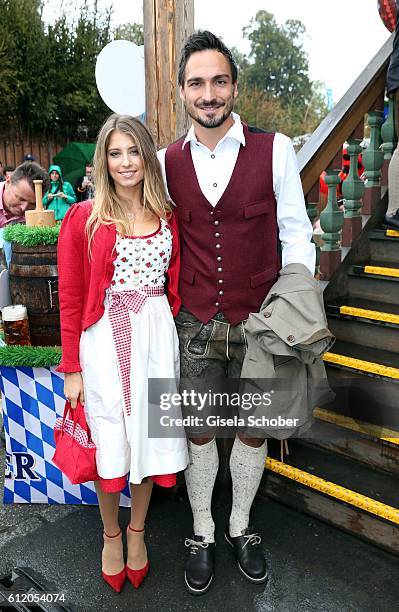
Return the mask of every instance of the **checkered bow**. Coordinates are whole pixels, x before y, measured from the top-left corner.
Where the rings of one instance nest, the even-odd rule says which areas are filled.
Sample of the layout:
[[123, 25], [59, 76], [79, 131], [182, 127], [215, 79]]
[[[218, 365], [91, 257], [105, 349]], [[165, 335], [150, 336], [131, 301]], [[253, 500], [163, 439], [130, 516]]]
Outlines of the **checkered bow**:
[[129, 314], [129, 310], [139, 314], [142, 309], [148, 297], [160, 296], [164, 294], [164, 286], [149, 287], [145, 286], [139, 289], [141, 290], [109, 291], [109, 317], [116, 351], [121, 381], [124, 406], [126, 415], [130, 417], [131, 411], [130, 367], [131, 363], [131, 328]]

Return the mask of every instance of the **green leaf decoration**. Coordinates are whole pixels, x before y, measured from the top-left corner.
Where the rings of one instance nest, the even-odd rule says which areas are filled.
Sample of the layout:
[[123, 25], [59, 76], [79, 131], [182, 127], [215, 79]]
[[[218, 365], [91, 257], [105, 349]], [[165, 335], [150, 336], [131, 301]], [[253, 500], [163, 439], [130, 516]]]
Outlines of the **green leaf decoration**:
[[46, 367], [55, 366], [59, 364], [61, 360], [62, 347], [54, 346], [28, 346], [15, 345], [0, 347], [0, 366], [17, 367]]
[[13, 224], [6, 226], [4, 233], [4, 239], [10, 242], [17, 242], [25, 246], [30, 247], [42, 245], [52, 245], [57, 243], [60, 229], [60, 224], [53, 227], [41, 227], [37, 226], [29, 227], [23, 224]]

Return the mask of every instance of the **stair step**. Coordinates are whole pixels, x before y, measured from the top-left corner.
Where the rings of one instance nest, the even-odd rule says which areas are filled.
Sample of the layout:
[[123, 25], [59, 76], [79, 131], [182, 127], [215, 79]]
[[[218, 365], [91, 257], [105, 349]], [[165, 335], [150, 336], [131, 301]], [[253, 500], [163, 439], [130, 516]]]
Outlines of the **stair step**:
[[388, 304], [384, 302], [378, 302], [370, 300], [363, 300], [356, 298], [341, 300], [337, 300], [326, 305], [326, 313], [331, 316], [334, 316], [351, 320], [356, 319], [361, 321], [365, 320], [379, 324], [386, 324], [395, 328], [399, 326], [399, 306]]
[[370, 239], [378, 239], [382, 240], [391, 239], [395, 239], [399, 238], [399, 231], [391, 229], [378, 229], [370, 231], [369, 236]]
[[393, 352], [362, 346], [352, 344], [341, 341], [337, 341], [333, 347], [333, 351], [324, 354], [323, 360], [333, 366], [340, 367], [362, 373], [372, 374], [380, 377], [399, 380], [399, 354]]
[[260, 489], [260, 494], [275, 499], [303, 512], [307, 513], [398, 554], [399, 550], [399, 500], [397, 494], [399, 480], [389, 475], [370, 470], [370, 467], [355, 463], [351, 459], [320, 448], [305, 445], [298, 441], [289, 441], [290, 453], [285, 464], [268, 456], [265, 473]]
[[384, 262], [380, 262], [378, 265], [374, 264], [357, 265], [353, 265], [351, 270], [353, 274], [372, 275], [378, 276], [383, 278], [388, 277], [389, 280], [395, 279], [399, 280], [399, 268], [395, 265], [389, 265]]
[[382, 302], [352, 298], [343, 303], [339, 300], [326, 304], [326, 310], [329, 328], [336, 338], [362, 345], [384, 350], [395, 352], [399, 346], [399, 307]]
[[382, 428], [363, 421], [358, 421], [352, 418], [321, 408], [314, 408], [314, 414], [315, 418], [326, 423], [332, 424], [341, 428], [374, 438], [392, 444], [399, 446], [399, 431], [387, 428]]
[[350, 298], [355, 298], [377, 302], [383, 299], [385, 303], [396, 305], [399, 304], [399, 264], [377, 261], [373, 261], [352, 265], [348, 271], [348, 290]]
[[350, 458], [355, 461], [365, 464], [370, 468], [379, 470], [399, 478], [399, 428], [395, 430], [379, 426], [323, 408], [314, 408], [315, 422], [306, 438], [307, 444], [315, 445]]
[[399, 431], [399, 353], [373, 348], [366, 345], [361, 345], [337, 340], [330, 352], [325, 354], [325, 365], [330, 385], [335, 393], [335, 397], [330, 403], [328, 408], [335, 412], [351, 417], [357, 421], [370, 423], [380, 427], [387, 427]]
[[369, 233], [368, 238], [369, 236], [370, 254], [371, 260], [383, 262], [386, 264], [394, 264], [399, 268], [399, 248], [398, 250], [399, 242], [399, 232], [392, 230], [374, 230]]

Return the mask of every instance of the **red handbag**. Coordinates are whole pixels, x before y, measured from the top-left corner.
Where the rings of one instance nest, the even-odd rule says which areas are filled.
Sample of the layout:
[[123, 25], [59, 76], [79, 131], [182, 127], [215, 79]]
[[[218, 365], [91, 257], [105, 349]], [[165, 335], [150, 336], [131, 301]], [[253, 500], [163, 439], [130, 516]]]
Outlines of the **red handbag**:
[[[96, 447], [91, 438], [90, 430], [87, 424], [82, 404], [78, 402], [76, 409], [72, 409], [69, 401], [67, 401], [65, 407], [63, 417], [57, 417], [54, 428], [54, 434], [56, 449], [52, 461], [68, 478], [72, 484], [79, 484], [100, 479], [99, 478], [96, 465]], [[68, 418], [68, 413], [73, 418]]]

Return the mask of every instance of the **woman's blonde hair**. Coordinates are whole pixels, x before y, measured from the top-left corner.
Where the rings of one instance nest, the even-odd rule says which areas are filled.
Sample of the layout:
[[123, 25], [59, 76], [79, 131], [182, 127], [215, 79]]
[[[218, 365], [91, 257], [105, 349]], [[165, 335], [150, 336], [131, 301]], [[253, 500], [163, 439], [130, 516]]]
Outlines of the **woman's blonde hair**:
[[138, 119], [127, 115], [112, 114], [105, 122], [99, 131], [93, 163], [93, 175], [95, 186], [95, 196], [92, 211], [87, 221], [86, 226], [89, 242], [89, 253], [95, 231], [103, 224], [107, 225], [115, 224], [119, 233], [128, 234], [130, 225], [127, 208], [116, 192], [114, 182], [108, 171], [107, 160], [107, 154], [109, 142], [112, 132], [117, 130], [132, 137], [140, 155], [143, 161], [144, 170], [143, 191], [142, 196], [143, 206], [160, 218], [166, 219], [172, 208], [167, 201], [160, 165], [157, 156], [154, 141], [150, 132]]

